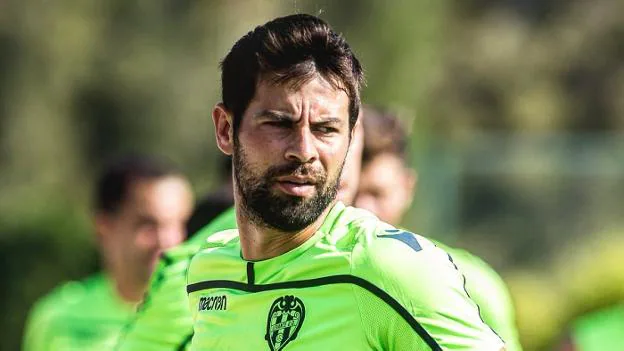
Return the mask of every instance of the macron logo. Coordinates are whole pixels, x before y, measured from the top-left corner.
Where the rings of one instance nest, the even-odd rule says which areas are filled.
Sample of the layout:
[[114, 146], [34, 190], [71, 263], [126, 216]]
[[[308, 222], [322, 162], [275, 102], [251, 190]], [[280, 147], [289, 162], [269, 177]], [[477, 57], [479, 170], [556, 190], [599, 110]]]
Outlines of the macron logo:
[[227, 298], [225, 294], [220, 296], [205, 296], [200, 298], [198, 305], [198, 311], [221, 310], [227, 310]]

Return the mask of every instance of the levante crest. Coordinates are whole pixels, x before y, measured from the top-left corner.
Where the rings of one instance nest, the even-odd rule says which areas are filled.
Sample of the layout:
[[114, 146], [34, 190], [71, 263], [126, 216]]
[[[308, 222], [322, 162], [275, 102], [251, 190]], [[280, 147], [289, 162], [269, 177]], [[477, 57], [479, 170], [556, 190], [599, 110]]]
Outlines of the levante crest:
[[271, 351], [280, 351], [290, 342], [295, 339], [304, 321], [305, 313], [305, 307], [302, 301], [298, 298], [291, 295], [287, 295], [277, 299], [272, 303], [267, 320], [267, 326], [265, 338], [269, 345]]

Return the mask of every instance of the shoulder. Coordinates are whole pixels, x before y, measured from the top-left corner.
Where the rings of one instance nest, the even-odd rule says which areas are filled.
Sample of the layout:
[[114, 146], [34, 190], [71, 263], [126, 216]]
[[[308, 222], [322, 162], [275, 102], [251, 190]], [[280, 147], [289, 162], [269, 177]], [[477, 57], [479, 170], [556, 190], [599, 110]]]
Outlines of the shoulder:
[[451, 287], [463, 295], [463, 279], [456, 266], [447, 253], [422, 236], [400, 229], [394, 228], [381, 222], [372, 229], [364, 231], [359, 239], [353, 254], [353, 267], [354, 273], [364, 276], [368, 279], [377, 280], [383, 285], [390, 285], [402, 290], [409, 290], [411, 294], [422, 295], [420, 301], [425, 302], [436, 298], [435, 290], [444, 287]]
[[[233, 229], [215, 232], [210, 232], [210, 235], [204, 235], [201, 242], [187, 243], [169, 250], [160, 259], [158, 265], [152, 274], [146, 298], [147, 301], [164, 286], [168, 286], [172, 282], [176, 282], [181, 278], [185, 278], [193, 275], [191, 267], [199, 265], [204, 267], [213, 261], [214, 251], [218, 253], [228, 250], [231, 245], [238, 241], [238, 231]], [[198, 263], [194, 264], [195, 260]], [[194, 237], [199, 238], [200, 236]]]
[[507, 288], [505, 283], [501, 277], [489, 264], [479, 257], [465, 250], [442, 246], [449, 254], [454, 262], [465, 275], [468, 284], [480, 288], [475, 290], [490, 292], [493, 297], [504, 297], [505, 300], [509, 299]]
[[346, 206], [334, 221], [328, 239], [335, 242], [338, 249], [351, 251], [352, 272], [356, 275], [362, 274], [370, 277], [377, 276], [397, 275], [397, 278], [403, 275], [413, 278], [420, 274], [426, 276], [431, 273], [431, 267], [443, 267], [455, 275], [457, 270], [448, 254], [429, 240], [419, 235], [390, 225], [382, 221], [367, 211]]
[[70, 314], [89, 299], [90, 293], [100, 285], [100, 279], [103, 279], [98, 275], [96, 275], [81, 281], [71, 281], [63, 283], [55, 288], [49, 293], [38, 300], [33, 307], [29, 319], [29, 324], [44, 324], [49, 323], [53, 324], [64, 319], [68, 315]]
[[67, 302], [74, 299], [75, 294], [74, 290], [82, 290], [79, 282], [67, 282], [57, 287], [46, 295], [37, 300], [32, 307], [28, 315], [24, 332], [23, 345], [23, 349], [28, 351], [41, 350], [45, 350], [49, 348], [49, 335], [57, 333], [59, 326], [64, 324], [66, 318], [65, 315], [72, 305]]
[[442, 265], [455, 269], [454, 265], [448, 254], [439, 248], [431, 241], [420, 235], [392, 226], [377, 219], [364, 217], [353, 225], [354, 238], [354, 263], [359, 263], [372, 269], [384, 271], [389, 270], [396, 271], [400, 268], [409, 266], [409, 274], [415, 274], [416, 268], [423, 268], [433, 265]]
[[352, 266], [352, 274], [363, 279], [379, 288], [388, 298], [395, 301], [415, 323], [420, 325], [443, 349], [455, 349], [460, 345], [471, 345], [471, 349], [490, 350], [499, 350], [502, 344], [500, 339], [481, 320], [477, 306], [469, 297], [464, 288], [464, 278], [446, 251], [442, 250], [429, 240], [419, 235], [380, 222], [361, 232], [353, 251]]
[[[195, 253], [190, 261], [187, 278], [189, 282], [196, 279], [198, 274], [203, 275], [207, 273], [217, 276], [219, 273], [227, 271], [225, 264], [236, 262], [240, 262], [240, 243], [237, 228], [216, 233], [208, 238], [202, 245], [198, 252]], [[218, 269], [213, 268], [218, 267]]]

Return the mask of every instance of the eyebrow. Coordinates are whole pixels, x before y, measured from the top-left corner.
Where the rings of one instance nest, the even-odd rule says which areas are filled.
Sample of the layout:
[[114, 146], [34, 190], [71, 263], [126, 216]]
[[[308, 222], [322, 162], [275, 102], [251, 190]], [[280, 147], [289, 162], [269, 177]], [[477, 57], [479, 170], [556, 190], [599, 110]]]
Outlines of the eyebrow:
[[328, 117], [326, 118], [320, 118], [322, 119], [316, 122], [314, 123], [316, 124], [339, 124], [343, 121], [339, 118], [335, 117]]
[[254, 118], [259, 118], [261, 117], [268, 118], [276, 120], [289, 121], [294, 121], [295, 117], [288, 113], [272, 110], [262, 110], [254, 115]]
[[[296, 118], [292, 115], [288, 113], [279, 111], [271, 110], [262, 110], [254, 115], [254, 118], [258, 118], [262, 117], [267, 118], [274, 120], [281, 121], [294, 121]], [[313, 122], [313, 124], [339, 124], [343, 121], [337, 117], [321, 117], [320, 120]]]

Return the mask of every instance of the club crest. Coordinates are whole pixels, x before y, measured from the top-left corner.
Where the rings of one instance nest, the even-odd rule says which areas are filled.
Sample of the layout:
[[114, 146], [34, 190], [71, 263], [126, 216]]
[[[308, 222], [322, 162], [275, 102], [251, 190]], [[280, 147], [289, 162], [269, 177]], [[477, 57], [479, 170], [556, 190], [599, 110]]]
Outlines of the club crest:
[[292, 295], [288, 295], [276, 299], [272, 304], [268, 314], [266, 332], [265, 338], [269, 345], [271, 351], [281, 351], [287, 344], [295, 339], [304, 321], [305, 313], [305, 307], [302, 301], [298, 298]]

